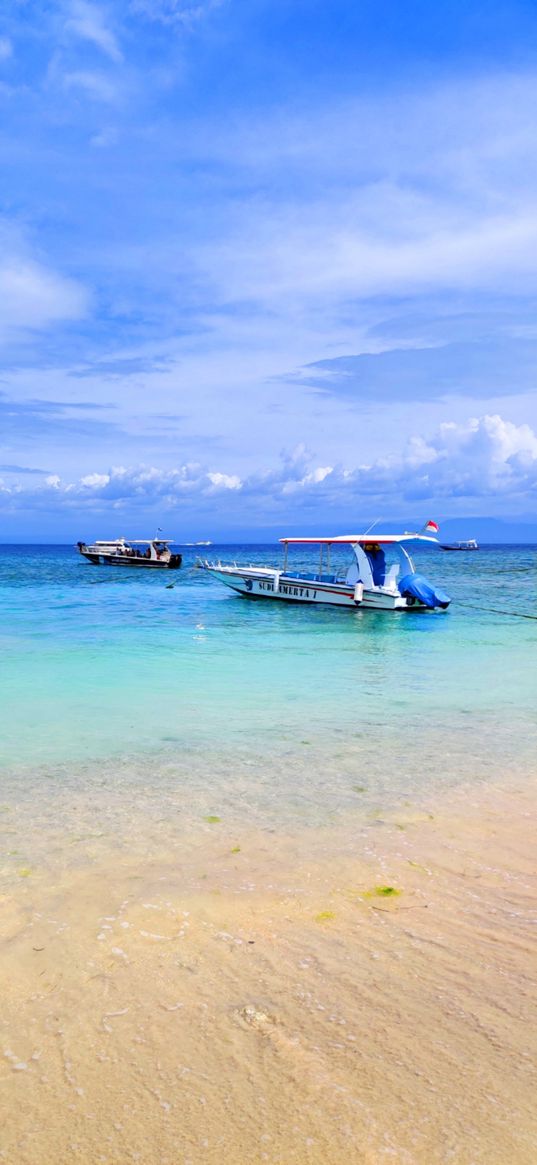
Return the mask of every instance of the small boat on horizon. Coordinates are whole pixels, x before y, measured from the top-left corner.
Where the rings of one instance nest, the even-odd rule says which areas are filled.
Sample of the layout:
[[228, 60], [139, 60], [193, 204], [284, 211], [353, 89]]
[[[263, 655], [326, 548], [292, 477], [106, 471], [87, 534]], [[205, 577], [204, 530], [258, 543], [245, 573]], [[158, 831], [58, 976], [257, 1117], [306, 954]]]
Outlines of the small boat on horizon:
[[77, 549], [86, 560], [95, 565], [105, 565], [117, 567], [163, 569], [180, 569], [182, 562], [182, 554], [170, 551], [173, 541], [156, 537], [152, 539], [136, 540], [117, 539], [113, 541], [96, 541], [89, 545], [81, 541], [77, 542]]
[[[377, 610], [422, 610], [449, 607], [450, 598], [416, 571], [405, 544], [413, 542], [439, 543], [426, 532], [439, 529], [434, 523], [427, 523], [422, 533], [388, 534], [366, 534], [311, 538], [280, 538], [285, 548], [283, 568], [253, 565], [245, 566], [199, 560], [198, 565], [224, 584], [244, 597], [276, 599], [298, 603], [310, 603]], [[288, 552], [292, 545], [318, 545], [320, 549], [318, 572], [289, 570]], [[346, 573], [331, 570], [330, 548], [348, 545], [354, 554]]]
[[466, 540], [463, 540], [450, 543], [440, 543], [440, 548], [445, 551], [475, 551], [479, 550], [479, 545], [475, 539], [470, 539]]

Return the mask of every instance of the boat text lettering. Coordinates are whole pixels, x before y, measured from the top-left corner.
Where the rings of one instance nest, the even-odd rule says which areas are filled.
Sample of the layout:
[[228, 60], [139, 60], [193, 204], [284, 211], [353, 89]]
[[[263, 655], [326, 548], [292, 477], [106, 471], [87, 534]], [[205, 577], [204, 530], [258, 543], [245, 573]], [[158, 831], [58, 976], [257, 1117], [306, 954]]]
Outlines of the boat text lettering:
[[[317, 590], [311, 590], [307, 587], [279, 582], [278, 593], [285, 595], [309, 599], [310, 598], [315, 599], [317, 594]], [[274, 593], [274, 584], [271, 582], [259, 581], [258, 586], [261, 591]]]

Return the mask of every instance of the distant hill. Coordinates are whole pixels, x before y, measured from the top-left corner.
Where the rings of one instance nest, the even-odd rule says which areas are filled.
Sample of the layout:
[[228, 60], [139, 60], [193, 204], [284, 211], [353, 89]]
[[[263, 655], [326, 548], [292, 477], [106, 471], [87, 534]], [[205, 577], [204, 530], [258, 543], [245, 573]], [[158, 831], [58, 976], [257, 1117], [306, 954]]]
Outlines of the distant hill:
[[530, 517], [501, 519], [475, 516], [474, 517], [446, 519], [440, 523], [440, 539], [447, 542], [471, 538], [475, 538], [482, 543], [537, 543], [537, 518], [531, 519]]

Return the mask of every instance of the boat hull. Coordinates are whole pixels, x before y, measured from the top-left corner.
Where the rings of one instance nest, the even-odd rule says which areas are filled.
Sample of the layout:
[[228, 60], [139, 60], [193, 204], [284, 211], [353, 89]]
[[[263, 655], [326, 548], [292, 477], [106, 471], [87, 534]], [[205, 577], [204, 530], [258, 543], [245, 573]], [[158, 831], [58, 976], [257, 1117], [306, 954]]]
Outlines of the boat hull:
[[283, 577], [274, 571], [236, 570], [232, 568], [205, 566], [206, 571], [225, 585], [244, 597], [252, 599], [270, 599], [288, 602], [336, 606], [354, 610], [361, 608], [380, 610], [401, 610], [426, 608], [418, 601], [411, 602], [397, 593], [385, 593], [369, 591], [346, 584], [337, 584], [321, 581], [300, 579], [289, 575]]
[[126, 556], [114, 555], [91, 554], [81, 551], [81, 556], [94, 565], [104, 565], [114, 567], [126, 568], [157, 569], [161, 570], [166, 569], [179, 569], [181, 565], [182, 559], [180, 555], [174, 556], [173, 560], [161, 562], [149, 559], [137, 558], [130, 558]]

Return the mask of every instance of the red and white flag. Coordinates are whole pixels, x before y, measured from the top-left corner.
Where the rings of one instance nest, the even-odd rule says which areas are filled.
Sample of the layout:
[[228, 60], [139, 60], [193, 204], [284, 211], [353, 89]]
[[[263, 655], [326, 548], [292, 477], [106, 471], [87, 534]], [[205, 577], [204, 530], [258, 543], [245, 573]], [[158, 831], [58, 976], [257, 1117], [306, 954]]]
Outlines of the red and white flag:
[[437, 534], [439, 530], [439, 526], [435, 521], [429, 520], [424, 527], [423, 533]]

